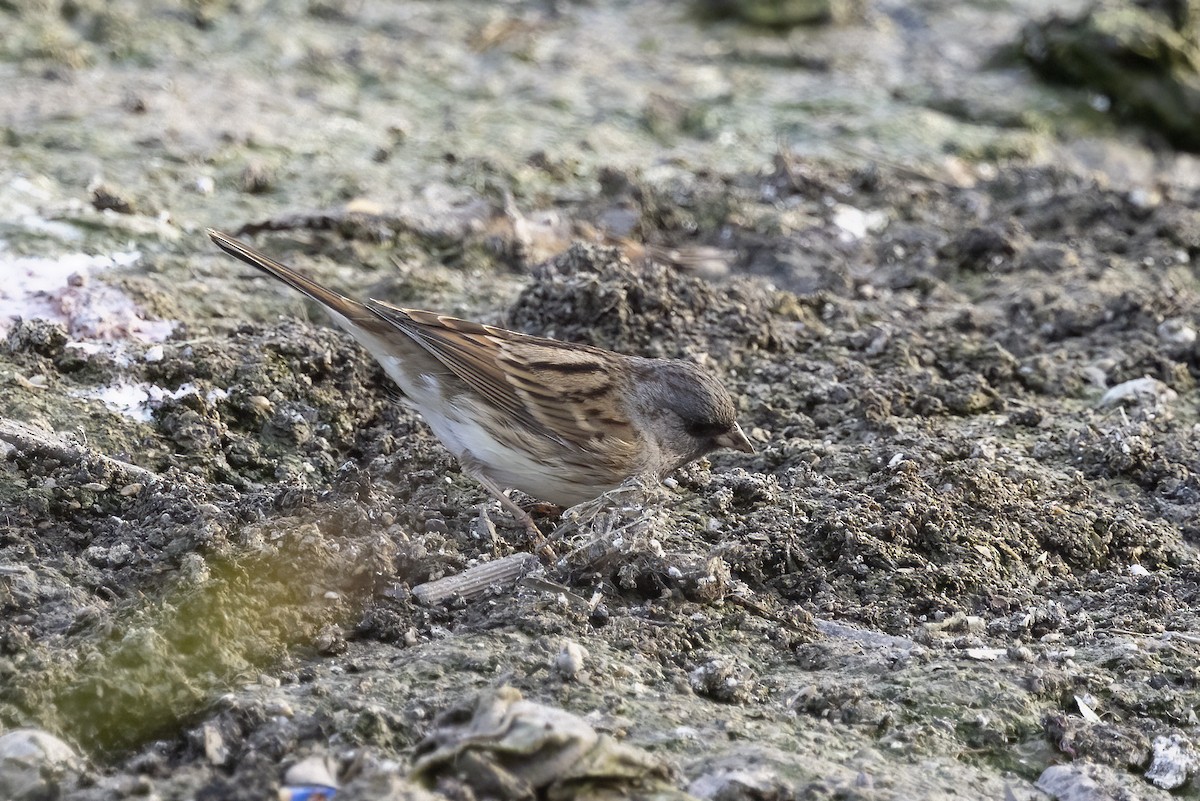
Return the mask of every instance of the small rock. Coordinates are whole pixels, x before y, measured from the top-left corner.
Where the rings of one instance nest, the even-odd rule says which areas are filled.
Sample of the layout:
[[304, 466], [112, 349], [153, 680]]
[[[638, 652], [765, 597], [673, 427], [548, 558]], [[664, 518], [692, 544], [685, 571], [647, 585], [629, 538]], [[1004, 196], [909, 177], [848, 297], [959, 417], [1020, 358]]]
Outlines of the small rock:
[[999, 659], [999, 657], [1006, 654], [1006, 650], [999, 648], [988, 648], [979, 647], [975, 648], [968, 648], [965, 652], [968, 658], [978, 661], [994, 661]]
[[94, 209], [101, 211], [110, 210], [120, 214], [136, 214], [136, 205], [133, 200], [119, 190], [110, 187], [103, 184], [97, 184], [91, 188], [91, 202]]
[[229, 760], [230, 752], [217, 726], [211, 723], [205, 723], [202, 728], [203, 746], [206, 760], [213, 766], [222, 766]]
[[135, 555], [128, 543], [120, 542], [108, 549], [107, 556], [107, 565], [110, 567], [121, 567], [132, 563], [135, 559]]
[[311, 755], [291, 766], [285, 773], [284, 782], [289, 785], [314, 786], [335, 788], [339, 786], [335, 775], [336, 771], [326, 756], [318, 755]]
[[206, 196], [212, 194], [215, 190], [215, 180], [210, 176], [206, 175], [202, 175], [195, 178], [192, 184], [192, 191], [198, 194]]
[[756, 683], [740, 666], [730, 664], [720, 659], [713, 659], [689, 671], [688, 678], [690, 687], [698, 695], [726, 703], [743, 703], [749, 699]]
[[1007, 655], [1010, 660], [1016, 662], [1032, 663], [1036, 660], [1036, 656], [1030, 648], [1023, 645], [1017, 645], [1015, 646], [1010, 646], [1007, 651]]
[[242, 191], [249, 194], [263, 194], [272, 190], [274, 186], [274, 179], [270, 170], [260, 163], [251, 163], [244, 168], [240, 177], [240, 183]]
[[1141, 188], [1134, 188], [1127, 196], [1130, 204], [1139, 209], [1144, 210], [1149, 210], [1161, 205], [1163, 199], [1161, 193], [1156, 190]]
[[69, 783], [80, 770], [79, 760], [74, 751], [66, 742], [44, 731], [35, 729], [18, 729], [0, 735], [0, 797], [12, 801], [33, 801], [37, 799], [58, 797], [65, 784]]
[[265, 710], [270, 716], [291, 719], [295, 717], [295, 710], [286, 700], [277, 700], [267, 704]]
[[145, 113], [149, 108], [146, 98], [141, 94], [131, 90], [127, 90], [123, 95], [121, 105], [123, 109], [131, 113], [138, 114]]
[[1190, 774], [1194, 774], [1200, 766], [1200, 757], [1189, 739], [1180, 735], [1157, 736], [1152, 743], [1153, 752], [1152, 763], [1145, 775], [1155, 785], [1166, 790], [1173, 790], [1186, 783]]
[[1098, 405], [1104, 407], [1142, 402], [1165, 403], [1174, 401], [1177, 397], [1177, 393], [1160, 380], [1146, 376], [1124, 382], [1109, 389], [1101, 398]]
[[335, 624], [331, 624], [322, 628], [313, 640], [313, 645], [319, 653], [327, 655], [342, 653], [346, 648], [346, 642], [343, 630]]
[[722, 765], [696, 778], [688, 787], [689, 794], [701, 799], [772, 798], [785, 796], [780, 792], [785, 785], [774, 772], [763, 768], [726, 766]]
[[976, 442], [972, 450], [971, 457], [980, 459], [991, 462], [996, 460], [999, 450], [999, 444], [995, 438], [987, 437]]
[[1098, 783], [1084, 773], [1078, 765], [1053, 765], [1042, 772], [1035, 785], [1039, 789], [1060, 801], [1105, 801], [1108, 797]]
[[565, 679], [575, 679], [583, 668], [586, 661], [590, 655], [586, 648], [574, 641], [567, 641], [556, 656], [554, 662], [554, 670]]
[[1170, 318], [1162, 322], [1157, 329], [1157, 335], [1163, 343], [1180, 349], [1189, 348], [1197, 341], [1197, 330], [1179, 318]]
[[833, 224], [842, 231], [845, 237], [851, 240], [857, 240], [865, 238], [869, 233], [877, 233], [886, 228], [888, 221], [887, 215], [883, 212], [877, 211], [866, 212], [857, 208], [839, 203], [833, 210]]

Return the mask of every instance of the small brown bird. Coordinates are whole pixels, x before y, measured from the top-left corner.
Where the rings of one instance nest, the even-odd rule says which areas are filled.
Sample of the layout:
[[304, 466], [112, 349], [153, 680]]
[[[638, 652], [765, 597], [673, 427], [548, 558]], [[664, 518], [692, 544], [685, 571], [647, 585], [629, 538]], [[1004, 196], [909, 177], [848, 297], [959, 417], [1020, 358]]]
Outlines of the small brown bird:
[[401, 308], [373, 299], [361, 304], [325, 288], [235, 239], [209, 228], [208, 234], [222, 250], [278, 279], [324, 305], [337, 323], [370, 352], [464, 469], [529, 526], [528, 515], [505, 495], [502, 488], [512, 488], [564, 507], [593, 499], [635, 475], [649, 474], [658, 479], [713, 450], [730, 448], [750, 453], [754, 448], [735, 420], [734, 402], [719, 381], [694, 363], [623, 355], [594, 347], [533, 336], [416, 309]]

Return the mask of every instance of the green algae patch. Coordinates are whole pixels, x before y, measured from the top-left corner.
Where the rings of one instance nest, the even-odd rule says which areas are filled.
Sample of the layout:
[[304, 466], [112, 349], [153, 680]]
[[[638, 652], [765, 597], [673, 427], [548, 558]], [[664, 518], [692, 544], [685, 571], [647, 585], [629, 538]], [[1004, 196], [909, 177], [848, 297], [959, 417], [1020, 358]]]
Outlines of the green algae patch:
[[[262, 527], [253, 538], [259, 540], [259, 548], [207, 559], [191, 554], [159, 597], [137, 596], [117, 605], [113, 615], [89, 635], [79, 636], [73, 654], [54, 657], [41, 666], [10, 677], [0, 694], [6, 706], [20, 710], [22, 716], [75, 742], [97, 755], [122, 751], [177, 729], [228, 687], [257, 680], [258, 673], [297, 646], [319, 644], [327, 653], [339, 649], [341, 633], [390, 562], [391, 550], [383, 538], [351, 547], [312, 523], [292, 526], [285, 522]], [[78, 625], [88, 626], [86, 615]]]

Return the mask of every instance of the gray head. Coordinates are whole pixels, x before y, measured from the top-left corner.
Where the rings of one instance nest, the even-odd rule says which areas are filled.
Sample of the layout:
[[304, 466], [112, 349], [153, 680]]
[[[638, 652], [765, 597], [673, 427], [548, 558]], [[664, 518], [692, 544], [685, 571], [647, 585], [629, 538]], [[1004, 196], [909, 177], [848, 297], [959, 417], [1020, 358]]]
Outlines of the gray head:
[[712, 451], [727, 448], [753, 454], [754, 448], [736, 421], [734, 404], [729, 394], [716, 378], [694, 363], [680, 360], [638, 359], [635, 365], [638, 374], [632, 412], [646, 422], [647, 428], [656, 438], [663, 455], [662, 475], [667, 473]]

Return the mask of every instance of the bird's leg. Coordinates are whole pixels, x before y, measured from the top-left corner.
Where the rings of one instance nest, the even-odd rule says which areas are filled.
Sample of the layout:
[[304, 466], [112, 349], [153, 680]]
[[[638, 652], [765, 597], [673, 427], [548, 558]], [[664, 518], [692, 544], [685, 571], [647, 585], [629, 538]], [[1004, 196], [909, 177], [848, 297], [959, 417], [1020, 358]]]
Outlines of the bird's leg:
[[526, 529], [538, 554], [551, 563], [557, 560], [557, 556], [530, 515], [518, 505], [490, 478], [478, 471], [472, 471], [471, 475], [511, 513]]

